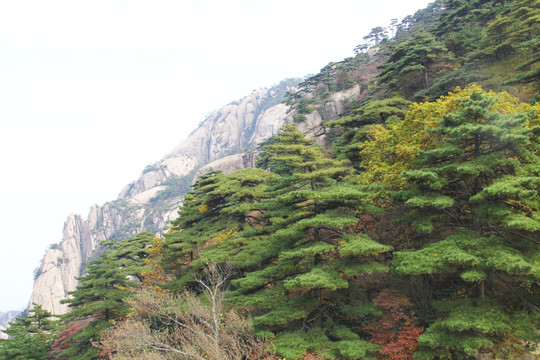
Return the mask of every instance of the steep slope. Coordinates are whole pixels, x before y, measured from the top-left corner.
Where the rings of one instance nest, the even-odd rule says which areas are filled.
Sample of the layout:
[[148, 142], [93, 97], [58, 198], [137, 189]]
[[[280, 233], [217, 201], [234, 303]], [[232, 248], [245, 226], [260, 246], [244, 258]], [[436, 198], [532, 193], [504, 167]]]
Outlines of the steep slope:
[[99, 247], [99, 243], [105, 239], [124, 239], [146, 229], [157, 234], [166, 229], [169, 223], [176, 215], [176, 210], [182, 199], [182, 195], [186, 193], [197, 169], [215, 160], [219, 162], [217, 167], [226, 171], [234, 171], [240, 167], [253, 166], [253, 161], [241, 162], [227, 160], [226, 156], [241, 152], [246, 149], [254, 148], [260, 141], [275, 134], [287, 120], [287, 107], [281, 103], [286, 92], [292, 90], [300, 80], [293, 79], [283, 81], [278, 85], [268, 89], [261, 89], [236, 102], [230, 104], [212, 114], [182, 143], [160, 161], [146, 168], [140, 178], [126, 186], [120, 193], [118, 198], [101, 206], [93, 206], [86, 219], [79, 215], [71, 214], [64, 225], [62, 241], [50, 247], [45, 254], [38, 269], [29, 305], [40, 304], [47, 310], [55, 314], [62, 314], [68, 311], [67, 305], [59, 303], [79, 284], [76, 277], [80, 276], [85, 265]]
[[[160, 161], [152, 165], [147, 166], [139, 178], [122, 189], [117, 199], [100, 206], [93, 206], [86, 219], [79, 215], [71, 214], [64, 225], [63, 237], [60, 243], [51, 246], [44, 256], [39, 267], [29, 305], [38, 304], [54, 314], [63, 314], [69, 310], [67, 305], [59, 303], [79, 284], [76, 278], [80, 276], [86, 264], [99, 249], [100, 241], [107, 239], [125, 239], [144, 230], [158, 234], [167, 229], [168, 225], [177, 215], [177, 208], [195, 177], [209, 171], [218, 170], [228, 173], [244, 167], [254, 167], [257, 144], [276, 134], [283, 125], [295, 121], [298, 110], [282, 103], [287, 91], [294, 89], [300, 80], [283, 80], [279, 85], [269, 89], [261, 89], [212, 113], [189, 137]], [[317, 136], [324, 142], [324, 132], [323, 122], [341, 116], [347, 109], [346, 102], [362, 95], [358, 84], [350, 88], [333, 94], [321, 106], [314, 108], [298, 123], [298, 128], [310, 136]]]

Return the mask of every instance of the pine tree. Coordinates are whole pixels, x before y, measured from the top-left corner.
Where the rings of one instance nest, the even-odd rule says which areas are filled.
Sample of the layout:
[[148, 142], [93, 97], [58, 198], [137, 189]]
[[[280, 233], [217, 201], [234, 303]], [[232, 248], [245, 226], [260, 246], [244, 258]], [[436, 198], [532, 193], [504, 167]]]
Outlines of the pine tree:
[[382, 71], [378, 74], [379, 84], [388, 86], [389, 90], [396, 90], [401, 91], [404, 97], [408, 98], [412, 96], [419, 97], [425, 96], [430, 87], [435, 73], [440, 73], [450, 68], [449, 66], [453, 61], [452, 57], [442, 43], [441, 43], [432, 35], [425, 31], [418, 31], [413, 38], [402, 43], [395, 47], [383, 66]]
[[369, 34], [363, 38], [365, 40], [371, 42], [376, 46], [380, 44], [383, 40], [388, 38], [388, 32], [386, 28], [385, 27], [377, 26], [379, 27], [372, 28]]
[[60, 329], [59, 321], [53, 319], [53, 315], [49, 312], [42, 309], [41, 305], [34, 304], [34, 308], [28, 312], [27, 316], [17, 318], [14, 322], [10, 323], [10, 327], [2, 332], [10, 337], [5, 340], [0, 340], [0, 360], [44, 360], [49, 359], [49, 352], [54, 341], [57, 336]]
[[219, 222], [223, 220], [216, 217], [223, 203], [221, 195], [215, 193], [216, 187], [223, 175], [217, 172], [212, 172], [202, 176], [193, 187], [192, 191], [184, 197], [184, 204], [179, 207], [179, 218], [171, 223], [171, 230], [165, 236], [163, 265], [165, 270], [174, 273], [177, 277], [181, 277], [181, 274], [185, 269], [198, 255], [199, 248], [215, 234], [224, 229], [227, 226]]
[[259, 207], [262, 213], [257, 217], [261, 225], [244, 234], [250, 245], [235, 257], [234, 264], [243, 269], [244, 277], [232, 281], [236, 288], [233, 301], [237, 305], [255, 308], [260, 315], [254, 318], [254, 322], [259, 331], [270, 332], [278, 336], [273, 342], [273, 350], [289, 358], [295, 359], [310, 351], [330, 357], [340, 356], [347, 359], [363, 357], [378, 347], [361, 340], [360, 335], [348, 326], [348, 322], [362, 302], [355, 291], [354, 281], [368, 273], [388, 271], [385, 265], [375, 260], [392, 248], [373, 241], [364, 230], [362, 215], [375, 213], [379, 210], [371, 204], [369, 189], [354, 186], [345, 180], [350, 173], [345, 161], [336, 161], [326, 156], [320, 146], [313, 144], [313, 139], [308, 139], [292, 125], [286, 125], [278, 135], [264, 145], [258, 165], [280, 176], [269, 182], [269, 197], [260, 201]]
[[231, 261], [233, 257], [245, 245], [239, 233], [243, 230], [257, 225], [256, 217], [257, 209], [255, 205], [257, 201], [268, 196], [265, 191], [267, 180], [275, 176], [261, 169], [243, 169], [227, 175], [217, 172], [213, 172], [202, 176], [194, 186], [192, 192], [186, 195], [184, 204], [180, 207], [178, 219], [172, 222], [171, 231], [165, 235], [163, 264], [166, 270], [171, 272], [177, 279], [168, 283], [167, 287], [173, 289], [182, 289], [186, 284], [195, 282], [195, 275], [202, 276], [200, 270], [208, 263], [222, 263]]
[[98, 354], [98, 349], [93, 346], [100, 337], [100, 332], [109, 328], [117, 321], [125, 317], [129, 310], [129, 305], [124, 301], [132, 294], [138, 283], [132, 279], [141, 278], [141, 273], [148, 269], [144, 264], [144, 260], [148, 255], [148, 247], [153, 243], [153, 235], [144, 231], [133, 238], [118, 242], [112, 241], [104, 242], [104, 245], [110, 248], [103, 253], [101, 257], [90, 262], [84, 272], [84, 276], [79, 278], [80, 283], [76, 290], [69, 293], [72, 297], [62, 302], [68, 303], [72, 310], [64, 316], [65, 320], [92, 318], [90, 324], [82, 330], [74, 334], [67, 340], [70, 344], [69, 348], [60, 355], [74, 359], [94, 359]]
[[485, 24], [496, 17], [498, 14], [502, 14], [508, 10], [508, 4], [512, 1], [502, 0], [444, 0], [444, 10], [440, 17], [435, 31], [437, 35], [443, 36], [447, 34], [461, 30], [468, 25], [473, 24]]
[[504, 42], [509, 41], [514, 51], [520, 54], [521, 62], [516, 66], [516, 70], [521, 71], [507, 83], [534, 84], [538, 90], [540, 87], [540, 2], [537, 0], [518, 0], [513, 3], [513, 10], [507, 15], [508, 20], [512, 21], [512, 28]]

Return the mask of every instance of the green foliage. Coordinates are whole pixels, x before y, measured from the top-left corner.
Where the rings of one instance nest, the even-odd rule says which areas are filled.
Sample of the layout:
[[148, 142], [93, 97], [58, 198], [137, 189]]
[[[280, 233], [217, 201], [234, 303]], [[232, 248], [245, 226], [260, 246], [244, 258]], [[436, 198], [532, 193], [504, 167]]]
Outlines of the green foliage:
[[343, 243], [339, 248], [339, 253], [342, 255], [357, 255], [366, 256], [375, 255], [393, 250], [389, 246], [383, 245], [372, 240], [368, 235], [364, 234], [359, 234], [357, 235], [350, 235], [342, 237]]
[[[326, 99], [328, 95], [334, 92], [348, 89], [355, 85], [356, 81], [352, 73], [358, 69], [359, 65], [364, 62], [366, 58], [364, 54], [359, 54], [355, 57], [348, 58], [336, 63], [333, 62], [323, 67], [317, 75], [311, 76], [299, 83], [297, 92], [290, 94], [287, 103], [291, 105], [298, 103], [298, 109], [300, 114], [305, 114], [308, 109], [307, 105]], [[305, 95], [310, 96], [307, 99]]]
[[[191, 264], [196, 270], [206, 262], [214, 262], [219, 263], [231, 260], [233, 256], [239, 252], [243, 245], [242, 239], [236, 235], [240, 230], [256, 226], [255, 213], [259, 209], [254, 202], [269, 196], [265, 191], [266, 181], [274, 176], [266, 171], [255, 169], [244, 169], [228, 175], [217, 172], [207, 174], [201, 177], [194, 186], [192, 192], [185, 197], [185, 202], [180, 208], [180, 217], [172, 223], [172, 231], [165, 235], [163, 266], [169, 271], [175, 274], [177, 279], [167, 286], [172, 287], [182, 287], [186, 281], [192, 281], [194, 272], [186, 269], [185, 264]], [[199, 258], [199, 254], [205, 248], [204, 258]]]
[[379, 26], [378, 27], [372, 28], [369, 34], [365, 36], [364, 37], [363, 39], [367, 41], [372, 42], [375, 46], [379, 45], [380, 42], [388, 38], [388, 33], [386, 28]]
[[58, 320], [54, 320], [52, 314], [47, 311], [42, 309], [41, 305], [34, 305], [34, 308], [28, 312], [27, 316], [17, 318], [14, 322], [10, 323], [10, 328], [2, 331], [10, 337], [5, 340], [0, 340], [0, 360], [44, 360], [49, 359], [49, 352], [54, 341], [57, 337], [61, 327]]
[[[333, 342], [323, 333], [319, 330], [315, 329], [307, 332], [299, 331], [285, 334], [278, 337], [274, 340], [270, 350], [278, 352], [288, 359], [298, 359], [302, 358], [303, 354], [312, 352], [324, 356], [325, 359], [373, 359], [376, 357], [372, 357], [380, 347], [359, 339], [354, 333], [346, 332], [345, 336], [338, 341]], [[338, 330], [335, 334], [339, 334]]]
[[429, 33], [424, 31], [419, 31], [413, 38], [402, 43], [395, 47], [389, 57], [378, 76], [380, 84], [384, 84], [388, 86], [389, 90], [396, 90], [400, 91], [407, 97], [413, 96], [415, 92], [429, 89], [435, 73], [440, 73], [448, 68], [453, 60], [448, 51], [434, 36]]
[[161, 186], [165, 186], [165, 188], [157, 193], [150, 201], [150, 205], [155, 207], [156, 205], [165, 200], [174, 199], [178, 198], [184, 195], [190, 191], [191, 187], [191, 182], [195, 173], [193, 173], [182, 177], [172, 177], [168, 179], [168, 180], [161, 184]]
[[[375, 102], [353, 111], [352, 115], [336, 122], [336, 127], [360, 133], [365, 118], [400, 134], [396, 141], [413, 146], [403, 172], [402, 190], [395, 195], [393, 211], [418, 230], [430, 232], [429, 239], [420, 232], [410, 234], [411, 244], [400, 245], [389, 268], [385, 258], [394, 248], [380, 240], [391, 235], [377, 225], [381, 187], [357, 185], [346, 160], [331, 159], [312, 139], [308, 139], [292, 125], [285, 126], [279, 134], [263, 143], [257, 169], [247, 169], [228, 175], [212, 173], [202, 177], [188, 196], [171, 233], [166, 235], [169, 249], [163, 263], [177, 278], [167, 286], [180, 290], [200, 276], [200, 268], [208, 262], [229, 263], [235, 267], [231, 301], [238, 308], [251, 310], [256, 331], [273, 337], [271, 351], [293, 359], [315, 352], [329, 358], [343, 359], [369, 356], [381, 348], [367, 342], [366, 325], [372, 322], [378, 311], [370, 303], [369, 289], [380, 289], [387, 273], [398, 277], [437, 276], [441, 283], [428, 290], [410, 289], [440, 302], [427, 301], [420, 311], [433, 313], [424, 317], [427, 327], [417, 356], [465, 356], [492, 348], [509, 336], [529, 340], [534, 339], [534, 321], [515, 315], [503, 305], [507, 299], [522, 312], [533, 305], [540, 270], [534, 244], [523, 239], [536, 229], [537, 214], [538, 160], [534, 151], [538, 146], [535, 113], [519, 113], [532, 109], [515, 103], [505, 94], [483, 93], [479, 87], [472, 86], [432, 103], [412, 104], [398, 98]], [[468, 312], [470, 328], [458, 328], [457, 314], [442, 308], [452, 306], [455, 297], [478, 304], [484, 302], [494, 304], [500, 311], [498, 317], [482, 319], [482, 310]], [[395, 318], [396, 337], [407, 342], [407, 351], [412, 352], [421, 329], [410, 323], [400, 325]], [[383, 354], [395, 354], [399, 346], [391, 342]], [[459, 339], [459, 343], [445, 342], [444, 336]], [[368, 136], [360, 146], [379, 140]], [[394, 149], [382, 145], [381, 156]], [[509, 327], [498, 329], [496, 321]], [[364, 162], [370, 152], [362, 152]], [[504, 288], [495, 290], [499, 281]]]
[[71, 336], [67, 341], [71, 342], [69, 348], [63, 352], [60, 356], [68, 356], [73, 359], [92, 359], [96, 357], [99, 351], [93, 345], [99, 340], [100, 332], [110, 328], [114, 322], [124, 318], [129, 311], [129, 307], [125, 301], [132, 293], [138, 283], [129, 277], [142, 280], [142, 272], [151, 268], [145, 266], [144, 261], [148, 256], [148, 248], [153, 242], [153, 235], [144, 231], [133, 238], [118, 242], [114, 241], [107, 241], [102, 244], [109, 247], [99, 258], [89, 263], [83, 277], [79, 278], [80, 283], [76, 290], [69, 293], [72, 297], [62, 302], [68, 303], [72, 310], [63, 317], [67, 320], [90, 317], [94, 320], [85, 328]]
[[[274, 344], [276, 351], [284, 356], [298, 358], [304, 351], [312, 351], [300, 345], [296, 350], [289, 349], [287, 344], [290, 337], [317, 334], [318, 349], [312, 349], [327, 356], [354, 358], [352, 348], [363, 342], [335, 341], [329, 335], [333, 326], [322, 326], [323, 322], [333, 323], [343, 317], [327, 304], [329, 299], [342, 293], [344, 302], [351, 302], [350, 284], [357, 276], [361, 276], [362, 267], [354, 266], [354, 262], [369, 263], [369, 259], [391, 250], [391, 247], [382, 245], [371, 239], [368, 234], [359, 234], [360, 214], [378, 212], [377, 208], [371, 204], [371, 193], [368, 189], [351, 184], [345, 179], [350, 173], [344, 163], [326, 157], [320, 148], [291, 125], [283, 128], [281, 133], [264, 145], [258, 165], [280, 176], [269, 180], [268, 197], [261, 200], [258, 206], [261, 212], [257, 218], [260, 225], [245, 233], [246, 242], [251, 245], [235, 257], [235, 266], [244, 267], [243, 259], [255, 259], [245, 271], [243, 276], [232, 281], [236, 289], [233, 303], [258, 309], [263, 315], [255, 316], [254, 322], [258, 330], [280, 334]], [[301, 323], [312, 324], [313, 332], [293, 332]], [[335, 261], [335, 257], [342, 257], [353, 261]], [[276, 304], [277, 295], [282, 299]]]
[[537, 335], [531, 321], [518, 314], [509, 314], [498, 304], [490, 300], [485, 300], [473, 302], [465, 300], [456, 300], [437, 304], [439, 309], [445, 315], [431, 325], [419, 338], [420, 350], [415, 354], [414, 359], [436, 359], [451, 356], [459, 358], [471, 358], [477, 356], [484, 349], [492, 347], [495, 341], [510, 336], [512, 332], [528, 332], [527, 337], [534, 339]]
[[478, 237], [470, 232], [464, 230], [459, 233], [432, 244], [426, 246], [420, 250], [414, 251], [401, 251], [396, 253], [393, 265], [398, 273], [414, 274], [457, 273], [467, 282], [475, 282], [481, 280], [485, 280], [490, 272], [495, 271], [512, 275], [536, 277], [540, 270], [540, 265], [533, 260], [523, 256], [520, 252], [506, 245], [502, 239], [496, 237], [486, 238]]
[[306, 97], [302, 97], [299, 101], [297, 107], [298, 105], [298, 113], [301, 114], [307, 114], [311, 112], [312, 110], [313, 109], [309, 106], [312, 105], [314, 103], [314, 99], [309, 99]]
[[303, 114], [298, 114], [294, 116], [294, 122], [296, 123], [300, 123], [306, 120], [307, 118], [307, 116]]
[[399, 97], [394, 98], [372, 101], [363, 106], [351, 110], [350, 115], [342, 117], [327, 124], [332, 129], [340, 135], [334, 143], [334, 150], [338, 159], [349, 159], [355, 168], [360, 168], [360, 163], [359, 148], [366, 139], [370, 128], [374, 125], [379, 124], [390, 124], [398, 122], [404, 118], [408, 108], [412, 103]]
[[508, 8], [508, 1], [504, 0], [491, 1], [479, 0], [444, 0], [445, 11], [441, 15], [436, 29], [436, 33], [443, 36], [450, 33], [458, 32], [465, 28], [471, 24], [484, 24], [495, 18], [496, 16], [505, 12]]
[[[506, 14], [497, 16], [486, 28], [486, 37], [481, 44], [482, 46], [479, 54], [497, 59], [505, 59], [518, 52], [523, 51], [527, 54], [534, 56], [538, 49], [538, 40], [533, 40], [539, 36], [540, 26], [538, 22], [540, 14], [540, 5], [537, 0], [518, 0], [513, 2], [511, 10]], [[539, 61], [537, 57], [535, 61]]]

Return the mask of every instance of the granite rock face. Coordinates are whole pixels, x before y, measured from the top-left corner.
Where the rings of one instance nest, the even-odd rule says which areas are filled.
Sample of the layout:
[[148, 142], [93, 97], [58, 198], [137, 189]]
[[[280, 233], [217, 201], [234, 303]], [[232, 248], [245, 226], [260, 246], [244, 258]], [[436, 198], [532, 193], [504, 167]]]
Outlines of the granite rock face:
[[33, 291], [29, 303], [29, 309], [35, 304], [41, 304], [43, 308], [54, 314], [62, 314], [68, 312], [67, 304], [60, 304], [61, 300], [67, 298], [69, 291], [74, 291], [78, 283], [76, 277], [81, 276], [81, 270], [93, 253], [98, 247], [101, 240], [111, 238], [125, 223], [122, 212], [111, 204], [108, 203], [101, 207], [95, 206], [91, 208], [87, 219], [83, 219], [80, 215], [70, 214], [64, 225], [63, 238], [60, 244], [51, 246], [47, 251], [41, 262], [39, 274], [35, 281]]
[[224, 173], [224, 174], [228, 174], [240, 169], [247, 168], [254, 168], [256, 163], [257, 151], [252, 150], [246, 152], [228, 156], [214, 161], [207, 164], [200, 168], [195, 175], [192, 184], [193, 184], [203, 175], [209, 172], [216, 171], [220, 171]]
[[218, 159], [226, 155], [234, 154], [254, 147], [261, 141], [276, 134], [280, 127], [287, 122], [287, 106], [281, 103], [284, 93], [271, 89], [261, 89], [254, 92], [243, 99], [228, 105], [211, 115], [183, 142], [172, 151], [171, 156], [183, 155], [195, 158], [199, 164], [205, 164]]

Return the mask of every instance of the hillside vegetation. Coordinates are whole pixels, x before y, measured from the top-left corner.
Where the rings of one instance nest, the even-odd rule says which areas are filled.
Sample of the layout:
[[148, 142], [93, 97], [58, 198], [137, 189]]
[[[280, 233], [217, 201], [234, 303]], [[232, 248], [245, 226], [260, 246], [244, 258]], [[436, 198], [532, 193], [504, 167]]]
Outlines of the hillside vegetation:
[[260, 144], [257, 167], [226, 174], [216, 172], [205, 174], [193, 185], [168, 232], [158, 239], [146, 231], [130, 239], [106, 242], [103, 255], [89, 264], [78, 288], [67, 302], [73, 310], [56, 323], [39, 306], [11, 325], [10, 339], [0, 342], [0, 359], [305, 359], [530, 359], [538, 357], [540, 304], [540, 97], [540, 0], [437, 0], [426, 8], [390, 26], [374, 28], [355, 49], [355, 56], [329, 65], [302, 82], [297, 92], [286, 95], [297, 124], [323, 107], [333, 93], [357, 87], [359, 95], [346, 100], [347, 114], [324, 124], [312, 139], [288, 123], [278, 135]]

